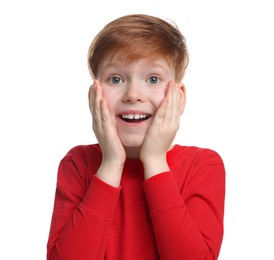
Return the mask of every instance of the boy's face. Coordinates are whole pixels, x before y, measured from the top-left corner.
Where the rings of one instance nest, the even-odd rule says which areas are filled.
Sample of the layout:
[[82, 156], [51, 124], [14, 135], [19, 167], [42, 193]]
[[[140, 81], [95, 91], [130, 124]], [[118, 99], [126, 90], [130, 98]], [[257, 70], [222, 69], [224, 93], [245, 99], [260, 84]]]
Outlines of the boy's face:
[[126, 63], [118, 59], [110, 61], [106, 60], [102, 63], [99, 69], [97, 78], [101, 83], [103, 94], [107, 104], [111, 118], [117, 129], [118, 136], [125, 148], [139, 148], [142, 144], [148, 128], [150, 125], [157, 110], [165, 96], [168, 83], [171, 80], [175, 81], [175, 75], [174, 71], [169, 65], [165, 59], [150, 60], [146, 59], [141, 59], [131, 63]]

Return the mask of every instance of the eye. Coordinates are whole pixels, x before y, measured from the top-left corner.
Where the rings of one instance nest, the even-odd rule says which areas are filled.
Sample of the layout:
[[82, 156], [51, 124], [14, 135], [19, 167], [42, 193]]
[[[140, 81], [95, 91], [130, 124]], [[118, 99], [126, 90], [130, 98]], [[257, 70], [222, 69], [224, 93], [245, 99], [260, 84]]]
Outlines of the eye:
[[110, 78], [111, 83], [114, 84], [118, 84], [123, 80], [121, 78], [117, 76], [114, 76]]
[[149, 76], [148, 82], [151, 84], [155, 84], [159, 83], [159, 78], [156, 76], [151, 76], [150, 78]]

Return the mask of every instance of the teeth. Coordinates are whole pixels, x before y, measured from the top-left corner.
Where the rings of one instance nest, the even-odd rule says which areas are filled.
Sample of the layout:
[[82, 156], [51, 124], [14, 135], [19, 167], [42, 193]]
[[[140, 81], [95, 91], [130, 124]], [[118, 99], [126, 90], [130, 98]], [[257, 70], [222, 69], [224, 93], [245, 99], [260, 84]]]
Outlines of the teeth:
[[128, 114], [126, 115], [122, 115], [122, 118], [125, 119], [132, 119], [133, 121], [133, 119], [137, 120], [140, 119], [144, 119], [148, 117], [147, 115], [133, 114]]

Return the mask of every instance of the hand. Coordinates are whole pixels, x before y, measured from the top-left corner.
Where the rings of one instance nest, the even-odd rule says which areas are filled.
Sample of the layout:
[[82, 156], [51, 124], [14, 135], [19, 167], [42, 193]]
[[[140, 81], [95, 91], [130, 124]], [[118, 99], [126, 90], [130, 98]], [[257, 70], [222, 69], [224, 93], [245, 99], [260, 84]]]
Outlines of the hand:
[[93, 122], [93, 130], [96, 136], [102, 150], [103, 156], [102, 163], [97, 173], [98, 176], [105, 181], [115, 186], [119, 185], [120, 177], [124, 163], [126, 158], [126, 154], [123, 146], [117, 134], [116, 128], [111, 119], [107, 106], [106, 102], [102, 95], [102, 89], [99, 81], [95, 80], [93, 84], [90, 89], [90, 109], [92, 114]]
[[167, 90], [165, 99], [162, 102], [155, 115], [151, 125], [148, 130], [141, 149], [140, 154], [140, 158], [143, 163], [145, 171], [145, 177], [147, 178], [151, 177], [156, 174], [169, 170], [166, 160], [166, 155], [174, 139], [179, 128], [180, 122], [180, 117], [182, 110], [183, 103], [183, 99], [182, 92], [178, 84], [174, 82], [170, 81]]

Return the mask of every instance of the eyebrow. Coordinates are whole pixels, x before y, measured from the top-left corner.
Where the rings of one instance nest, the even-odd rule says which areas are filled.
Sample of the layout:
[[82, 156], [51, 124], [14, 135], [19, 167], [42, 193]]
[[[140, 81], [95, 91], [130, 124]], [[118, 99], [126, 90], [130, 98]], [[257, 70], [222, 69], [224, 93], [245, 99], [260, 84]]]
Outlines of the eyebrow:
[[160, 68], [166, 72], [167, 73], [168, 73], [168, 69], [167, 71], [166, 66], [163, 66], [162, 64], [155, 62], [151, 62], [150, 64], [149, 62], [149, 67], [154, 68]]
[[[167, 73], [168, 73], [168, 71], [165, 66], [160, 63], [156, 61], [152, 61], [147, 63], [147, 67], [152, 68], [150, 69], [156, 68], [154, 69], [159, 68], [161, 69]], [[118, 66], [120, 67], [120, 66], [124, 67], [125, 63], [123, 62], [115, 61], [117, 62], [112, 62], [108, 63], [105, 65], [104, 66], [104, 70], [114, 68]], [[170, 68], [171, 68], [168, 63], [167, 63]], [[128, 62], [131, 63], [133, 62]]]

